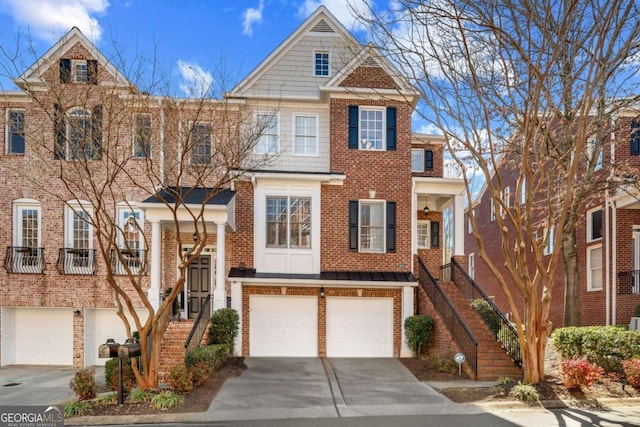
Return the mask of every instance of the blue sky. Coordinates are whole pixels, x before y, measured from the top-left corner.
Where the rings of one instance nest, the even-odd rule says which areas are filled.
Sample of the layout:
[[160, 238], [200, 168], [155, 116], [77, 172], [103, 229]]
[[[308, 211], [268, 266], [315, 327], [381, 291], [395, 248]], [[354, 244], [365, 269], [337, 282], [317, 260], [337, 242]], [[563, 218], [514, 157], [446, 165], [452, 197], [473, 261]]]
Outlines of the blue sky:
[[[18, 36], [22, 56], [18, 71], [23, 71], [73, 26], [77, 26], [109, 58], [117, 51], [125, 56], [129, 65], [133, 64], [133, 58], [157, 58], [160, 68], [171, 75], [172, 85], [176, 88], [189, 85], [190, 79], [215, 79], [221, 74], [234, 84], [245, 76], [321, 4], [325, 4], [334, 15], [348, 28], [358, 28], [349, 11], [347, 0], [33, 0], [1, 0], [0, 5], [0, 45], [10, 52], [16, 50]], [[0, 89], [9, 90], [13, 88], [4, 69]], [[35, 54], [28, 53], [31, 46]]]

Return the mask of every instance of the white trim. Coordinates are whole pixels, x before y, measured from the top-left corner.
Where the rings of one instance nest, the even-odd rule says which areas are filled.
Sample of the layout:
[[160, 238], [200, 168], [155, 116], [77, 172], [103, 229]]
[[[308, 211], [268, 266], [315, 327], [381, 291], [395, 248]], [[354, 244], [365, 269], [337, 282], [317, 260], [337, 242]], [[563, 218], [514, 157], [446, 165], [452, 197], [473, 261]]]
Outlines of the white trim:
[[22, 229], [21, 225], [22, 221], [22, 212], [26, 209], [34, 209], [38, 211], [38, 230], [37, 247], [41, 247], [42, 231], [42, 208], [41, 204], [38, 200], [25, 198], [21, 199], [17, 199], [13, 201], [13, 242], [14, 246], [22, 246]]
[[545, 230], [545, 237], [547, 237], [547, 239], [546, 244], [544, 248], [543, 253], [544, 256], [551, 255], [553, 252], [555, 241], [555, 227], [552, 227], [548, 233], [547, 234], [547, 230]]
[[[387, 135], [386, 112], [386, 107], [382, 107], [365, 105], [360, 105], [358, 108], [358, 150], [363, 151], [387, 151]], [[381, 112], [381, 144], [380, 148], [363, 148], [362, 144], [365, 140], [362, 136], [363, 129], [362, 122], [362, 112]]]
[[[319, 157], [319, 121], [320, 121], [318, 113], [298, 113], [294, 112], [292, 115], [291, 134], [292, 132], [292, 152], [294, 156], [309, 157]], [[315, 128], [315, 152], [311, 153], [300, 153], [296, 151], [296, 139], [298, 135], [296, 132], [296, 117], [312, 117], [316, 119]], [[302, 135], [307, 137], [311, 135], [309, 135]]]
[[316, 279], [294, 278], [284, 278], [280, 277], [272, 278], [255, 278], [233, 277], [228, 277], [225, 279], [233, 284], [238, 282], [243, 286], [270, 286], [277, 285], [303, 287], [318, 287], [322, 286], [327, 287], [347, 288], [364, 287], [372, 289], [383, 289], [403, 287], [407, 286], [418, 287], [418, 282], [373, 281], [365, 280], [326, 280]]
[[[188, 121], [188, 136], [187, 134], [189, 151], [188, 155], [189, 161], [189, 166], [197, 166], [201, 167], [212, 166], [211, 158], [214, 153], [214, 147], [213, 124], [211, 121], [198, 121]], [[193, 152], [195, 147], [196, 147], [195, 143], [197, 143], [191, 139], [194, 137], [193, 132], [196, 126], [202, 126], [202, 125], [210, 127], [208, 136], [210, 153], [209, 154], [209, 161], [206, 163], [195, 163], [193, 160]]]
[[[360, 199], [358, 205], [358, 252], [363, 253], [386, 253], [386, 200], [376, 199]], [[369, 250], [362, 249], [362, 213], [361, 211], [363, 204], [366, 205], [372, 205], [370, 206], [378, 205], [382, 206], [382, 219], [380, 227], [382, 230], [382, 240], [380, 250], [367, 249]], [[370, 229], [373, 225], [369, 225]]]
[[[417, 220], [416, 225], [416, 234], [417, 248], [420, 249], [430, 249], [431, 247], [431, 221], [429, 220]], [[421, 225], [422, 224], [426, 224], [427, 226], [427, 238], [426, 245], [421, 245], [419, 237], [419, 225]]]
[[[7, 108], [5, 111], [5, 153], [8, 155], [24, 155], [26, 152], [26, 144], [25, 131], [24, 127], [26, 127], [26, 114], [24, 108]], [[10, 150], [11, 143], [10, 142], [10, 136], [12, 132], [10, 131], [11, 127], [11, 123], [10, 114], [14, 112], [22, 112], [23, 118], [23, 131], [24, 147], [24, 151], [21, 153], [14, 152]]]
[[[425, 151], [424, 149], [420, 149], [412, 148], [411, 153], [411, 172], [415, 172], [419, 173], [425, 171], [424, 165], [425, 155]], [[413, 168], [413, 162], [414, 158], [412, 157], [417, 153], [419, 154], [420, 162], [420, 167], [416, 169]]]
[[[151, 113], [133, 113], [132, 117], [132, 137], [131, 154], [133, 159], [143, 159], [147, 158], [152, 159], [153, 153], [151, 139], [153, 131], [153, 117]], [[139, 156], [136, 155], [137, 134], [138, 130], [138, 117], [144, 116], [149, 118], [150, 134], [150, 140], [148, 141], [149, 147], [149, 155]]]
[[[592, 217], [593, 213], [599, 211], [603, 213], [602, 205], [594, 208], [587, 210], [586, 217], [587, 221], [586, 222], [586, 242], [588, 243], [602, 240], [602, 228], [601, 231], [601, 236], [597, 238], [593, 238], [593, 231], [592, 229], [593, 225], [593, 221]], [[601, 228], [602, 226], [602, 218], [601, 216]]]
[[261, 140], [264, 136], [264, 132], [268, 127], [266, 126], [258, 137], [257, 141], [254, 145], [253, 154], [262, 155], [275, 155], [281, 153], [280, 140], [280, 116], [279, 112], [256, 111], [254, 115], [254, 122], [259, 128], [263, 125], [259, 121], [261, 116], [267, 117], [268, 116], [275, 117], [276, 123], [276, 130], [275, 134], [276, 140], [275, 147], [275, 151], [272, 151], [269, 146], [265, 151], [258, 151], [258, 147], [262, 147]]
[[[312, 77], [330, 78], [332, 74], [331, 59], [331, 51], [323, 49], [314, 49], [313, 53], [312, 72]], [[325, 75], [321, 74], [317, 74], [316, 63], [316, 54], [327, 54], [327, 67], [328, 73]]]
[[469, 276], [471, 279], [475, 279], [475, 253], [470, 253], [468, 256], [468, 272]]
[[600, 250], [600, 267], [595, 267], [600, 269], [600, 274], [602, 278], [603, 265], [602, 260], [602, 243], [597, 245], [589, 246], [586, 251], [586, 261], [587, 283], [587, 292], [598, 291], [602, 291], [603, 287], [602, 282], [599, 288], [593, 288], [593, 279], [592, 274], [594, 269], [592, 269], [591, 264], [591, 253], [596, 250]]
[[[87, 84], [89, 81], [89, 73], [88, 64], [87, 60], [71, 59], [71, 82], [76, 83]], [[86, 72], [84, 80], [79, 80], [78, 75], [76, 67], [80, 65], [84, 65]]]

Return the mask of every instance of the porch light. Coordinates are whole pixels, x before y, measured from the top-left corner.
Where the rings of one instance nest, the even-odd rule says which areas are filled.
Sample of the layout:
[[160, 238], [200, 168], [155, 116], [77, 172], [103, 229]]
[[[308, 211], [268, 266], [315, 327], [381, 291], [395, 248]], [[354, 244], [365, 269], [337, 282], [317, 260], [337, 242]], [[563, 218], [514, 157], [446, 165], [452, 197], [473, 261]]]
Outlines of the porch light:
[[429, 211], [428, 205], [427, 207], [425, 204], [425, 207], [423, 209], [424, 214], [427, 215], [428, 215]]
[[325, 291], [324, 287], [321, 287], [319, 291], [320, 297], [321, 298], [325, 298]]

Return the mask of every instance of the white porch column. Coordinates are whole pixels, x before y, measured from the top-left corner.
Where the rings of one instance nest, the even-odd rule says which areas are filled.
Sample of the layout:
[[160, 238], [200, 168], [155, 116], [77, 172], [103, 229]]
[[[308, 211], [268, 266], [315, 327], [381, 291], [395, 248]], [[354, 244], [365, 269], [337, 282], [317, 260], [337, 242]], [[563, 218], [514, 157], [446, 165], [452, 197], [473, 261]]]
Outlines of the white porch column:
[[408, 346], [406, 338], [404, 325], [405, 319], [413, 315], [414, 315], [414, 287], [410, 286], [404, 286], [402, 292], [402, 342], [400, 354], [400, 357], [413, 357], [413, 353]]
[[215, 286], [213, 294], [213, 310], [215, 310], [226, 307], [225, 271], [226, 273], [225, 260], [225, 223], [216, 223], [216, 231], [217, 235], [216, 246], [216, 271]]
[[454, 195], [455, 202], [454, 207], [454, 247], [453, 256], [465, 256], [464, 249], [464, 195]]
[[243, 320], [242, 313], [242, 286], [241, 282], [231, 282], [231, 307], [238, 313], [239, 319], [239, 329], [238, 334], [236, 338], [234, 346], [234, 350], [235, 356], [242, 356], [242, 330]]
[[161, 226], [159, 220], [152, 220], [151, 223], [152, 230], [151, 231], [151, 260], [150, 283], [150, 287], [148, 295], [149, 300], [154, 310], [158, 310], [160, 303], [161, 268]]

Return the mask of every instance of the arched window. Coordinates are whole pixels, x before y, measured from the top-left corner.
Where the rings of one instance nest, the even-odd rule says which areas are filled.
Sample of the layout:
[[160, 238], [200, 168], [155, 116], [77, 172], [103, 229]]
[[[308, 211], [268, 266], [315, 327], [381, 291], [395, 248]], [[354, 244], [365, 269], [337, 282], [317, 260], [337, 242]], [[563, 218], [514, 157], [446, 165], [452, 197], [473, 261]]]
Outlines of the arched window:
[[73, 108], [64, 113], [59, 105], [54, 104], [54, 117], [55, 143], [54, 158], [58, 159], [73, 160], [100, 160], [102, 153], [102, 106], [97, 106], [90, 110], [82, 108]]

